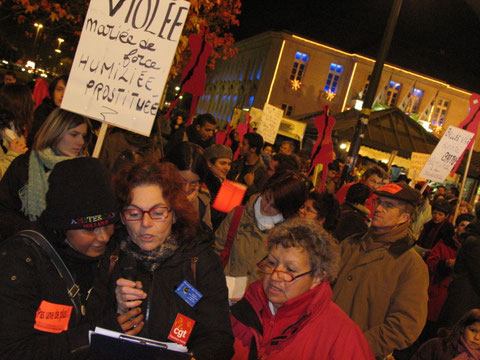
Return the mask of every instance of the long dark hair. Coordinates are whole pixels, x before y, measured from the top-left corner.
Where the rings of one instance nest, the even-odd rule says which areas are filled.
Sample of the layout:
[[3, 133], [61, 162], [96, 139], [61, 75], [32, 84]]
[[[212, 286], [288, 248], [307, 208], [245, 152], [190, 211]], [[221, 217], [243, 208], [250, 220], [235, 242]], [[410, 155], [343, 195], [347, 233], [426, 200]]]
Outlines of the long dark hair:
[[183, 142], [169, 152], [166, 157], [166, 160], [174, 164], [181, 171], [188, 170], [194, 173], [199, 176], [201, 182], [204, 182], [207, 175], [208, 169], [206, 160], [204, 154], [204, 150], [199, 146], [193, 143], [189, 142]]
[[472, 309], [463, 315], [461, 319], [457, 321], [457, 322], [447, 334], [445, 337], [445, 342], [448, 344], [457, 344], [460, 338], [464, 333], [466, 327], [476, 322], [480, 322], [480, 309]]

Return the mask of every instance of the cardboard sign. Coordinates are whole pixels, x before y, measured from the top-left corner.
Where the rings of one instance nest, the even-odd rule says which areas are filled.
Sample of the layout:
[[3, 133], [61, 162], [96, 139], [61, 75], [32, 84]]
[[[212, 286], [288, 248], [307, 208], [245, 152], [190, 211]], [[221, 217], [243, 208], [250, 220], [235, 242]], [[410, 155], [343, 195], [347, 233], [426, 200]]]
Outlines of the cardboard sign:
[[421, 178], [418, 177], [419, 174], [421, 170], [422, 170], [430, 156], [430, 154], [412, 152], [410, 161], [410, 165], [407, 177], [415, 181], [425, 181], [425, 179]]
[[34, 328], [41, 331], [53, 333], [60, 333], [64, 331], [68, 330], [68, 326], [72, 310], [72, 306], [52, 303], [43, 300], [40, 305], [36, 312]]
[[466, 148], [474, 135], [473, 133], [450, 125], [435, 148], [430, 157], [421, 171], [419, 177], [442, 183], [446, 178], [459, 159], [463, 152]]
[[73, 63], [61, 108], [95, 119], [144, 135], [149, 136], [177, 46], [188, 12], [190, 3], [184, 0], [166, 1], [154, 0], [150, 1], [122, 0], [91, 0]]
[[271, 144], [274, 144], [280, 125], [282, 118], [283, 114], [283, 110], [275, 107], [269, 104], [265, 104], [262, 114], [261, 120], [257, 127], [256, 132], [262, 135], [264, 142], [267, 142]]
[[195, 324], [195, 320], [191, 319], [184, 315], [178, 313], [174, 323], [168, 337], [168, 339], [173, 341], [182, 345], [186, 345], [187, 342], [192, 332], [194, 324]]

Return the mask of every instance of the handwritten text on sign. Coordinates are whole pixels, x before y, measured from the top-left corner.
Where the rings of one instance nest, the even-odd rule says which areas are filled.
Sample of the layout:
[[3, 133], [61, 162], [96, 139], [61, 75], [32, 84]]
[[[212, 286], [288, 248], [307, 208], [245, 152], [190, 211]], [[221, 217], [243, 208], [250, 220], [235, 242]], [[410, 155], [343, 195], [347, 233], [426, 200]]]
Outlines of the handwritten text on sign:
[[474, 135], [474, 133], [455, 127], [449, 126], [442, 138], [435, 148], [419, 175], [420, 177], [438, 182], [443, 182], [458, 160]]
[[273, 106], [269, 104], [265, 104], [262, 115], [260, 123], [257, 128], [257, 132], [263, 137], [264, 141], [269, 143], [274, 144], [280, 125], [282, 118], [283, 114], [283, 110]]
[[181, 0], [91, 0], [62, 103], [62, 108], [145, 135], [149, 135], [182, 30], [188, 13], [190, 2]]

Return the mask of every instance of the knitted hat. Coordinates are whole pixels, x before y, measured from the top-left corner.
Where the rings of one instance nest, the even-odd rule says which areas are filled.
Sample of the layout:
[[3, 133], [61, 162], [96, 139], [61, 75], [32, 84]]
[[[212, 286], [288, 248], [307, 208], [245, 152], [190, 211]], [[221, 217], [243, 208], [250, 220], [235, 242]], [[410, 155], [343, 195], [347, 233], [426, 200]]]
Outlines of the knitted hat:
[[452, 206], [448, 200], [444, 199], [438, 199], [434, 201], [431, 203], [432, 211], [435, 210], [441, 212], [442, 212], [447, 215], [451, 215], [450, 214], [452, 210]]
[[49, 177], [49, 189], [46, 195], [46, 208], [41, 216], [45, 225], [53, 229], [61, 229], [65, 230], [76, 229], [89, 229], [108, 225], [114, 223], [118, 218], [116, 199], [110, 181], [110, 176], [105, 168], [97, 158], [81, 157], [60, 162], [54, 167]]
[[218, 144], [213, 144], [209, 146], [208, 146], [205, 151], [205, 155], [206, 159], [210, 161], [211, 159], [226, 158], [232, 160], [233, 156], [231, 148], [224, 145]]
[[410, 187], [406, 185], [392, 183], [383, 186], [377, 189], [374, 193], [377, 195], [391, 198], [403, 201], [408, 203], [416, 207], [420, 199], [421, 195], [419, 191]]

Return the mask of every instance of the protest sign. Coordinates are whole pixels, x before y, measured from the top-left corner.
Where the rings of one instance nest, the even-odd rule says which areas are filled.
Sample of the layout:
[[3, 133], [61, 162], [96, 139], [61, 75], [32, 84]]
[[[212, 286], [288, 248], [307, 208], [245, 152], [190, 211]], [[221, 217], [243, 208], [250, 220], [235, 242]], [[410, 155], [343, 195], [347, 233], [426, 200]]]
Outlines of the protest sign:
[[449, 126], [442, 138], [435, 148], [430, 157], [421, 171], [419, 177], [438, 182], [443, 182], [457, 162], [474, 135], [474, 133], [453, 126]]
[[188, 12], [190, 3], [183, 0], [162, 1], [158, 0], [91, 0], [73, 63], [66, 90], [62, 103], [62, 108], [95, 119], [144, 135], [149, 136], [177, 46]]
[[264, 141], [269, 143], [274, 144], [280, 125], [284, 111], [281, 109], [273, 106], [269, 104], [265, 104], [262, 114], [260, 124], [257, 125], [257, 132], [263, 137]]
[[410, 160], [410, 165], [407, 177], [417, 182], [421, 181], [425, 181], [427, 179], [419, 178], [418, 176], [421, 171], [425, 165], [430, 156], [430, 154], [412, 152]]

